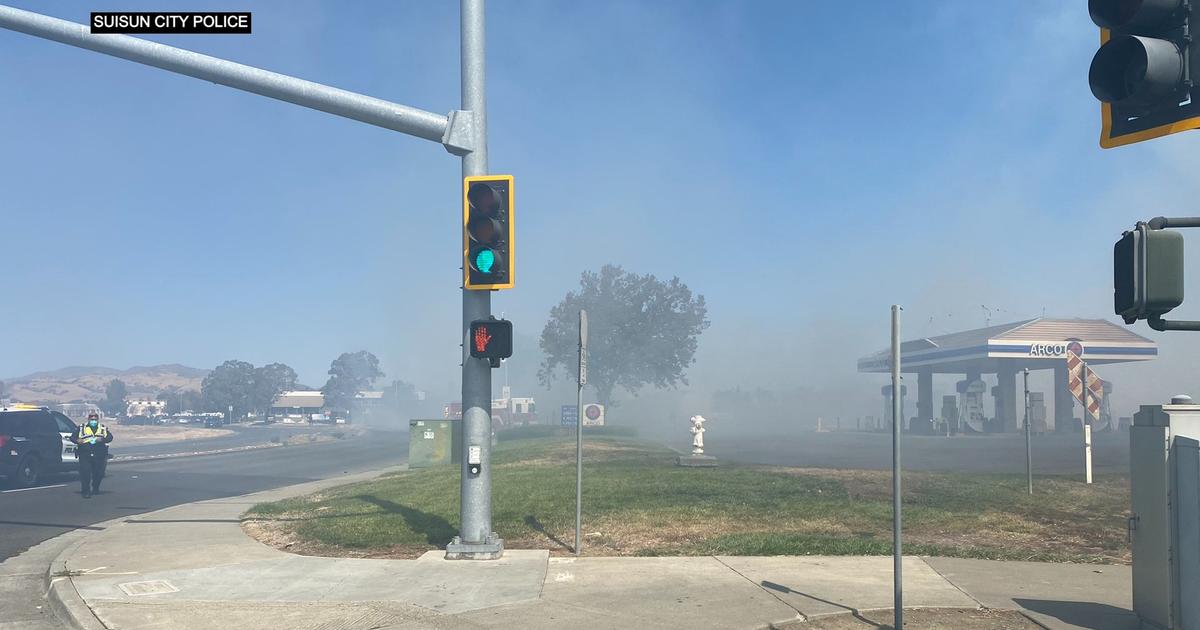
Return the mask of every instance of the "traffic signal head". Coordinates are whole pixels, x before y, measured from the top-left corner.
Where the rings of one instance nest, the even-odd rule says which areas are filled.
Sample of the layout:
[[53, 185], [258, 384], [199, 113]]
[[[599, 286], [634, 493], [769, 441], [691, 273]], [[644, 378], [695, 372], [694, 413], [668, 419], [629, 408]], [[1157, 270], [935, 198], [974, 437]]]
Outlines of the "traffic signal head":
[[1200, 26], [1200, 11], [1194, 11], [1190, 0], [1088, 0], [1089, 12], [1094, 23], [1101, 27], [1101, 46], [1094, 56], [1089, 71], [1089, 84], [1095, 97], [1102, 102], [1103, 127], [1100, 146], [1107, 148], [1128, 144], [1188, 129], [1200, 128], [1200, 102], [1193, 104], [1190, 71], [1199, 52], [1191, 40], [1190, 26]]
[[501, 359], [512, 357], [512, 322], [507, 320], [488, 319], [474, 321], [470, 323], [468, 342], [470, 346], [470, 357], [489, 359], [494, 367], [498, 367]]
[[1182, 304], [1184, 297], [1184, 248], [1182, 234], [1176, 231], [1161, 229], [1151, 229], [1141, 223], [1135, 230], [1126, 232], [1114, 247], [1114, 311], [1130, 325], [1139, 319], [1158, 318]]
[[513, 180], [511, 176], [495, 175], [491, 176], [468, 177], [464, 179], [463, 222], [463, 254], [464, 286], [468, 289], [505, 289], [513, 287], [514, 271], [513, 229]]

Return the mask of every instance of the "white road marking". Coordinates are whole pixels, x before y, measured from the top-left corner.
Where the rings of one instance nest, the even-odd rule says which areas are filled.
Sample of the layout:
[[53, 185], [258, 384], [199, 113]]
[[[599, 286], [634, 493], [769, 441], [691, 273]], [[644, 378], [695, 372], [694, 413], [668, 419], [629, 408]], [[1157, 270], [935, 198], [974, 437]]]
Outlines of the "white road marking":
[[0, 493], [11, 493], [52, 488], [63, 487], [68, 484], [57, 484], [55, 485], [39, 486], [27, 488], [23, 488], [0, 491]]

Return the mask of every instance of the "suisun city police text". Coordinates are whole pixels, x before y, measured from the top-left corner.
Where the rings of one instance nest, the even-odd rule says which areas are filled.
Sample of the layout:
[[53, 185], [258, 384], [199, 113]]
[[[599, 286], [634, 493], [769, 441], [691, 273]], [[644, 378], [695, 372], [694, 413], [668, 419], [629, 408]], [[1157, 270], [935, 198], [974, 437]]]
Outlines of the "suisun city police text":
[[91, 30], [94, 34], [123, 33], [250, 33], [250, 13], [213, 12], [209, 13], [171, 12], [152, 13], [148, 12], [92, 12], [91, 17]]

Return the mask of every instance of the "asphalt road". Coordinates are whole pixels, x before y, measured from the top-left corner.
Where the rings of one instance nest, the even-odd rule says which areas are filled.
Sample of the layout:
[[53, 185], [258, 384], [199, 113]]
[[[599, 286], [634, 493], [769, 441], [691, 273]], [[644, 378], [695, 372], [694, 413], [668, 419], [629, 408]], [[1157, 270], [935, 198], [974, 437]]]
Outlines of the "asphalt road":
[[[744, 435], [727, 429], [705, 433], [705, 453], [736, 462], [771, 465], [824, 468], [891, 469], [891, 434], [885, 433], [804, 431], [791, 434], [763, 435]], [[907, 470], [1025, 474], [1025, 443], [1023, 434], [1001, 434], [950, 437], [905, 435], [901, 441], [901, 464]], [[1048, 434], [1031, 437], [1034, 474], [1083, 474], [1083, 447], [1081, 434]], [[1129, 448], [1127, 434], [1097, 433], [1093, 441], [1093, 468], [1097, 474], [1129, 474]], [[677, 444], [679, 448], [690, 448], [690, 442]]]
[[[29, 547], [68, 531], [122, 516], [156, 510], [176, 504], [244, 494], [256, 491], [404, 463], [407, 456], [407, 433], [372, 431], [359, 436], [349, 436], [340, 440], [235, 453], [138, 462], [110, 463], [100, 495], [86, 500], [81, 497], [77, 474], [53, 476], [42, 487], [16, 491], [4, 489], [0, 493], [0, 562], [20, 553]], [[195, 440], [183, 450], [178, 442], [168, 452], [194, 449]], [[114, 454], [127, 452], [114, 448]]]

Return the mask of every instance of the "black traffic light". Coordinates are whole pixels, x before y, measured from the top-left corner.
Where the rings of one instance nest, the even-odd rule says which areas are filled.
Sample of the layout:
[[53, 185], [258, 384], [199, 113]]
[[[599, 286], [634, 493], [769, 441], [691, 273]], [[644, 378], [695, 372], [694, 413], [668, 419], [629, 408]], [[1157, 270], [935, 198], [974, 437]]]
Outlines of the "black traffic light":
[[480, 290], [511, 289], [514, 285], [513, 210], [513, 177], [505, 175], [464, 177], [463, 198], [463, 256], [464, 286], [468, 289]]
[[488, 359], [493, 367], [499, 367], [501, 359], [512, 357], [512, 321], [491, 318], [486, 320], [476, 320], [471, 322], [469, 331], [470, 357]]
[[1151, 229], [1146, 223], [1141, 223], [1132, 231], [1126, 231], [1114, 247], [1114, 311], [1129, 325], [1140, 319], [1159, 320], [1161, 316], [1182, 304], [1184, 297], [1184, 247], [1182, 234], [1176, 231], [1161, 229]]
[[1089, 71], [1089, 82], [1093, 95], [1102, 102], [1102, 122], [1101, 147], [1108, 148], [1133, 143], [1189, 129], [1200, 128], [1200, 103], [1193, 99], [1190, 71], [1196, 64], [1197, 46], [1192, 43], [1191, 25], [1200, 26], [1193, 0], [1089, 0], [1088, 6], [1092, 21], [1101, 28], [1101, 46], [1094, 56]]

